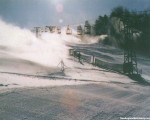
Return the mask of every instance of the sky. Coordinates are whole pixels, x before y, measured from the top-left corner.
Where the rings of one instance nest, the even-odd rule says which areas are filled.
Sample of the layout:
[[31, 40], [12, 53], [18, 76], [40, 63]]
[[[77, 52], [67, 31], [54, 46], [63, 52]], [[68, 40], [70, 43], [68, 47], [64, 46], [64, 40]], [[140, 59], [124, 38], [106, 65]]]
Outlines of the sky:
[[103, 15], [105, 14], [109, 15], [112, 9], [118, 6], [122, 6], [130, 10], [141, 11], [148, 9], [150, 9], [150, 0], [0, 0], [0, 19], [4, 20], [6, 22], [19, 26], [23, 28], [31, 28], [35, 26], [57, 25], [61, 26], [68, 25], [68, 24], [73, 25], [82, 24], [85, 20], [89, 20], [91, 22], [95, 21], [95, 20], [99, 15]]

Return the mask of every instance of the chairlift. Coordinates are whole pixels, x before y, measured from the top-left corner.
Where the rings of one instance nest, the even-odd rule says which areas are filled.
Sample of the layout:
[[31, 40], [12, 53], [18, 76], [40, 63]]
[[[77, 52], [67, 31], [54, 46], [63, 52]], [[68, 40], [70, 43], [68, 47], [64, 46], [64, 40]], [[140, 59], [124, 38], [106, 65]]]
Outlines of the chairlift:
[[58, 34], [61, 34], [61, 28], [59, 27], [57, 27], [57, 30]]
[[69, 24], [67, 27], [66, 34], [68, 35], [72, 34], [72, 31], [70, 27], [69, 28]]
[[47, 26], [49, 27], [49, 31], [52, 33], [54, 33], [56, 30], [55, 31], [56, 27], [54, 26]]
[[41, 33], [44, 32], [43, 28], [41, 27], [40, 26], [40, 31]]
[[49, 27], [46, 26], [45, 28], [45, 32], [49, 32]]
[[78, 27], [77, 25], [77, 35], [82, 35], [82, 28], [80, 24]]
[[56, 26], [53, 26], [52, 29], [52, 33], [56, 32]]

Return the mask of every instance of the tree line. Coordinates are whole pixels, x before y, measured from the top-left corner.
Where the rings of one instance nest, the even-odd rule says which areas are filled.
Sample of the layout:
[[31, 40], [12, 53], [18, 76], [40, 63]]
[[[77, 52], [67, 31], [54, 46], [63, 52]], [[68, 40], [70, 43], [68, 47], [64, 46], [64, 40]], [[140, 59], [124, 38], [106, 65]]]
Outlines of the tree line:
[[105, 41], [104, 39], [104, 44], [113, 44], [114, 42], [120, 47], [122, 47], [125, 41], [124, 42], [122, 38], [123, 36], [121, 32], [121, 28], [122, 26], [120, 21], [123, 19], [128, 22], [128, 24], [135, 32], [134, 37], [135, 35], [135, 39], [136, 38], [134, 43], [135, 45], [135, 49], [139, 51], [145, 52], [146, 51], [150, 53], [150, 11], [138, 12], [132, 11], [132, 12], [127, 9], [120, 6], [115, 8], [114, 8], [111, 12], [110, 16], [106, 15], [102, 16], [99, 16], [97, 20], [95, 22], [94, 27], [95, 35], [99, 35], [106, 34], [108, 35], [108, 39], [107, 37]]

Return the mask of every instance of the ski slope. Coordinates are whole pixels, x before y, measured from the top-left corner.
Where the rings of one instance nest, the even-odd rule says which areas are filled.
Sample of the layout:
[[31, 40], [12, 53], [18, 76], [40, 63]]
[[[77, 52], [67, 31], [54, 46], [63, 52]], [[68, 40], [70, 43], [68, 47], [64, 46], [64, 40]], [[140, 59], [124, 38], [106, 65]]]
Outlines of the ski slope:
[[[70, 57], [67, 50], [71, 47], [89, 55], [93, 55], [109, 63], [118, 63], [122, 64], [123, 58], [123, 51], [113, 47], [105, 46], [95, 43], [102, 39], [106, 36], [89, 37], [91, 36], [77, 36], [74, 29], [72, 35], [66, 35], [65, 32], [66, 28], [62, 28], [62, 34], [52, 33], [43, 33], [40, 38], [36, 38], [34, 34], [29, 31], [30, 30], [20, 28], [6, 23], [1, 20], [0, 23], [3, 29], [0, 29], [0, 67], [1, 77], [0, 82], [1, 86], [0, 88], [7, 88], [13, 86], [13, 87], [28, 86], [40, 86], [42, 81], [42, 87], [44, 83], [43, 80], [40, 76], [42, 75], [46, 76], [47, 83], [45, 80], [45, 85], [51, 85], [53, 81], [49, 81], [49, 77], [56, 77], [56, 79], [78, 80], [83, 83], [89, 83], [86, 81], [95, 82], [99, 82], [103, 81], [108, 82], [122, 82], [124, 83], [135, 82], [131, 80], [126, 76], [120, 75], [116, 73], [99, 68], [93, 66], [86, 63], [80, 64], [77, 59]], [[149, 82], [149, 71], [150, 71], [149, 67], [150, 63], [149, 60], [142, 62], [146, 59], [141, 60], [141, 62], [139, 57], [139, 65], [142, 70], [143, 68], [143, 77]], [[66, 68], [64, 73], [61, 72], [59, 64], [62, 59], [65, 64]], [[62, 86], [65, 83], [62, 81]], [[33, 82], [35, 79], [35, 83]], [[40, 83], [39, 81], [40, 78]]]
[[[86, 63], [81, 64], [76, 60], [68, 55], [68, 49], [71, 48], [67, 45], [78, 45], [76, 44], [88, 45], [92, 44], [96, 42], [100, 39], [103, 39], [103, 36], [96, 37], [84, 36], [85, 37], [76, 36], [76, 32], [73, 30], [73, 35], [65, 35], [65, 28], [62, 29], [62, 34], [50, 33], [43, 33], [40, 38], [36, 38], [34, 34], [29, 31], [30, 30], [20, 28], [4, 22], [0, 20], [0, 24], [3, 29], [0, 29], [0, 74], [1, 74], [0, 78], [0, 82], [1, 86], [0, 89], [15, 87], [30, 87], [48, 85], [57, 85], [58, 80], [52, 82], [51, 77], [59, 80], [60, 85], [68, 85], [70, 80], [74, 80], [69, 83], [71, 84], [86, 83], [91, 82], [99, 82], [101, 81], [110, 82], [114, 81], [119, 82], [132, 82], [128, 77], [107, 71], [100, 68], [95, 67]], [[62, 59], [66, 65], [65, 73], [61, 72], [59, 64]], [[113, 79], [107, 77], [111, 75]], [[44, 74], [45, 78], [41, 78]], [[69, 80], [65, 82], [63, 80]]]
[[[40, 38], [36, 38], [35, 35], [28, 30], [17, 27], [6, 23], [0, 20], [0, 25], [2, 29], [0, 29], [0, 104], [0, 119], [5, 120], [31, 119], [36, 120], [48, 119], [69, 120], [104, 120], [108, 119], [115, 120], [120, 119], [120, 117], [137, 117], [150, 118], [150, 109], [149, 105], [150, 101], [150, 89], [148, 85], [144, 85], [137, 82], [124, 75], [120, 74], [94, 66], [85, 62], [79, 62], [78, 59], [69, 56], [68, 50], [71, 48], [77, 49], [85, 54], [94, 55], [104, 61], [110, 63], [122, 63], [123, 59], [123, 51], [117, 48], [102, 45], [97, 43], [98, 40], [102, 40], [105, 36], [92, 37], [88, 36], [76, 36], [75, 32], [74, 30], [73, 35], [66, 35], [64, 27], [61, 35], [47, 33], [43, 33]], [[139, 55], [138, 60], [138, 65], [143, 71], [142, 77], [149, 82], [150, 74], [150, 62], [149, 58], [143, 58]], [[60, 63], [62, 59], [65, 65], [65, 71], [62, 73]]]

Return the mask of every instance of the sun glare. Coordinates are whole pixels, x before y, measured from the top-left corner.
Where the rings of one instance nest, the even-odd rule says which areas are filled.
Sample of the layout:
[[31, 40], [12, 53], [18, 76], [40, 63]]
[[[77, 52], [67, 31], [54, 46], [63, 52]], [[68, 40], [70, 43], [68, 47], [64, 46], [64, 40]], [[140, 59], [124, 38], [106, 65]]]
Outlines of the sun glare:
[[63, 12], [64, 6], [63, 8], [63, 4], [57, 4], [56, 7], [56, 11], [59, 13]]

